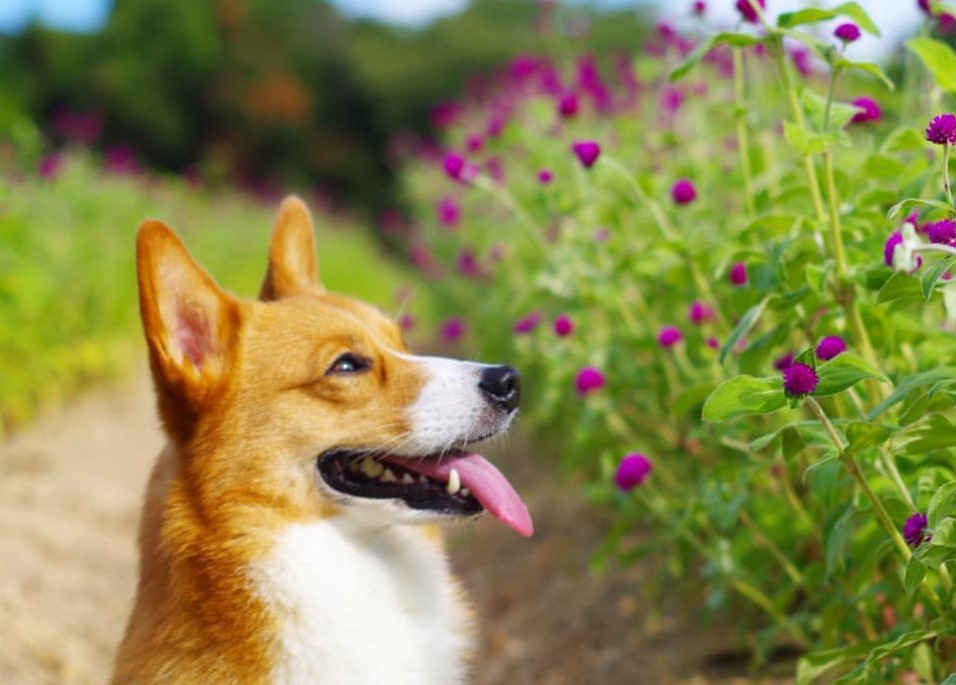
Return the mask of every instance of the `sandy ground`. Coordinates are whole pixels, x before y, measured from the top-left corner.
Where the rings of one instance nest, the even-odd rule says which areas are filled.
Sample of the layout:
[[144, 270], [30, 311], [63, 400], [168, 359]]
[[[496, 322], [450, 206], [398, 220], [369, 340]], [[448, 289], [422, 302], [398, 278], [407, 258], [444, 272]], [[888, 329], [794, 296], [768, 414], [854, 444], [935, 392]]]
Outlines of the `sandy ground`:
[[[134, 544], [140, 497], [150, 465], [162, 442], [145, 373], [127, 384], [91, 393], [68, 407], [50, 413], [0, 446], [0, 683], [12, 685], [82, 685], [106, 682], [113, 651], [121, 634], [134, 589], [136, 560]], [[588, 572], [587, 561], [601, 537], [604, 524], [577, 501], [575, 488], [557, 483], [516, 449], [500, 456], [535, 515], [539, 533], [529, 542], [490, 520], [452, 533], [452, 557], [482, 615], [481, 652], [475, 666], [475, 685], [566, 685], [590, 683], [645, 685], [690, 685], [748, 683], [741, 668], [719, 671], [710, 665], [721, 644], [714, 630], [696, 629], [690, 617], [642, 606], [637, 589], [648, 570], [638, 567], [597, 580]]]

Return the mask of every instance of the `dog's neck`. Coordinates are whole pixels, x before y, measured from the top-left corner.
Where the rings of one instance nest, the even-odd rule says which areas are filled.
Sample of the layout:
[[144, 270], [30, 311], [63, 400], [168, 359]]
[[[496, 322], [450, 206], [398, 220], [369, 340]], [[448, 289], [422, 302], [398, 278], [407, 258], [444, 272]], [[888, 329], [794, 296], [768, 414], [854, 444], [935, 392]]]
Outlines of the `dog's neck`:
[[[269, 539], [251, 546], [262, 553], [245, 557], [220, 549], [206, 549], [199, 539], [190, 550], [168, 540], [172, 502], [182, 494], [175, 449], [167, 448], [155, 467], [140, 535], [143, 562], [137, 604], [131, 622], [147, 634], [177, 630], [177, 643], [190, 646], [191, 654], [167, 652], [167, 657], [218, 669], [224, 682], [237, 674], [256, 673], [242, 682], [266, 682], [276, 685], [311, 683], [326, 685], [455, 685], [464, 679], [469, 615], [450, 573], [439, 536], [426, 527], [373, 525], [360, 517], [344, 515], [317, 521], [292, 523], [270, 529]], [[212, 570], [217, 574], [217, 587], [208, 587], [209, 592], [182, 592], [183, 587], [201, 588], [212, 581], [194, 575]], [[236, 595], [224, 602], [223, 589]], [[197, 563], [207, 555], [211, 564]], [[204, 682], [220, 682], [213, 676]]]

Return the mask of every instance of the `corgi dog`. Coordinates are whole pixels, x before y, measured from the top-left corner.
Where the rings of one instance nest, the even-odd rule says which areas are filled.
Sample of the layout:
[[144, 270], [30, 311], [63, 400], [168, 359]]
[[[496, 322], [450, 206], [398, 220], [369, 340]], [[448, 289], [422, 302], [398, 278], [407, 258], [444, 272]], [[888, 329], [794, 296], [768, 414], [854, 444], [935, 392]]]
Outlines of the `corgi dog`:
[[173, 231], [160, 221], [145, 220], [137, 235], [137, 272], [141, 313], [160, 418], [168, 440], [150, 475], [139, 532], [139, 579], [135, 603], [115, 661], [113, 685], [165, 684], [376, 685], [453, 685], [466, 680], [472, 616], [465, 596], [452, 576], [442, 546], [440, 524], [474, 517], [485, 510], [523, 536], [532, 535], [532, 519], [520, 497], [497, 468], [467, 447], [507, 429], [518, 409], [521, 382], [514, 368], [409, 354], [397, 324], [368, 304], [324, 291], [318, 277], [311, 217], [303, 201], [291, 196], [281, 204], [272, 234], [266, 275], [258, 299], [240, 299], [220, 288], [193, 258]]

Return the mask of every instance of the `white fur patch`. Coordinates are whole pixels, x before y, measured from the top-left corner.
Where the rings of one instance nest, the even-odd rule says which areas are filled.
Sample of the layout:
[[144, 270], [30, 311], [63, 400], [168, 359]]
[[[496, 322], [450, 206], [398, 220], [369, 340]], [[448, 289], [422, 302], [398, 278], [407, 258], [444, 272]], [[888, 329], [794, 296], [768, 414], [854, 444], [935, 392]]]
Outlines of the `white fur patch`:
[[466, 616], [456, 602], [449, 567], [443, 554], [415, 528], [396, 526], [365, 526], [348, 516], [315, 523], [290, 525], [280, 536], [269, 558], [250, 571], [262, 598], [271, 607], [281, 627], [272, 681], [273, 685], [455, 685], [463, 682], [465, 671], [461, 658], [468, 645]]

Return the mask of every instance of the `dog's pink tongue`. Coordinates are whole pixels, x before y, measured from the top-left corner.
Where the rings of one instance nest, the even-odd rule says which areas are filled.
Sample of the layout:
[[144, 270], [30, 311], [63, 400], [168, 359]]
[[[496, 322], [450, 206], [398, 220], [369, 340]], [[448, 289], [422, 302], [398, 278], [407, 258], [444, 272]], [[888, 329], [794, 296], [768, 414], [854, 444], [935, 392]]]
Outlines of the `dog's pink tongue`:
[[413, 471], [442, 482], [446, 483], [453, 468], [458, 471], [462, 487], [467, 487], [489, 513], [521, 535], [529, 538], [533, 533], [533, 523], [529, 512], [525, 504], [506, 478], [495, 466], [478, 454], [459, 454], [446, 456], [439, 459], [419, 460], [393, 457], [389, 459]]

